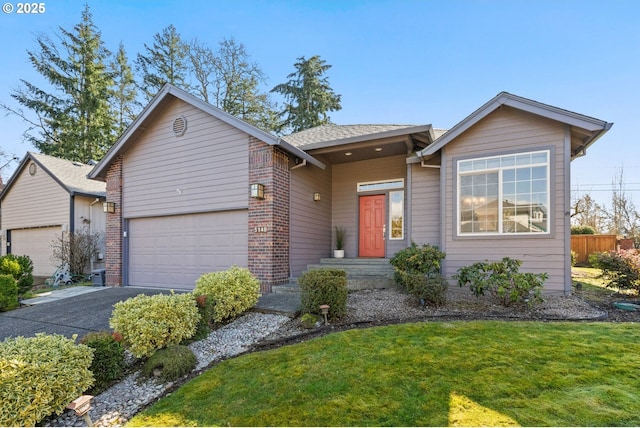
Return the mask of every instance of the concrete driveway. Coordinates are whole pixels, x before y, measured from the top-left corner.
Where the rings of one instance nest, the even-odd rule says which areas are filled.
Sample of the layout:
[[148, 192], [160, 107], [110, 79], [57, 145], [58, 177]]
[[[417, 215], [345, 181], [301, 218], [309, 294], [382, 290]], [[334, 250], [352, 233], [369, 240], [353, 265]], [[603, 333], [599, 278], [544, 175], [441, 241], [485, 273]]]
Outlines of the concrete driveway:
[[114, 304], [140, 294], [150, 295], [163, 293], [167, 294], [170, 290], [131, 287], [76, 287], [57, 291], [52, 295], [32, 300], [33, 305], [8, 312], [0, 312], [0, 340], [10, 337], [22, 336], [27, 337], [35, 336], [39, 332], [51, 334], [57, 333], [69, 337], [77, 333], [79, 339], [89, 332], [94, 331], [110, 330], [108, 322], [112, 312]]

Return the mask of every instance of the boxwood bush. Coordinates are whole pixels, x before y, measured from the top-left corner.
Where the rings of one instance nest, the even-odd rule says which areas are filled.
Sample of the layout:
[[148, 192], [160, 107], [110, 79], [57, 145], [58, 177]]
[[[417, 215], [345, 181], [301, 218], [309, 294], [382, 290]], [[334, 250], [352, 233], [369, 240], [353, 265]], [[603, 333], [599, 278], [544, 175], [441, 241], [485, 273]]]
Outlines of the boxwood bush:
[[18, 294], [22, 295], [29, 291], [33, 286], [33, 263], [29, 256], [23, 255], [17, 256], [13, 254], [8, 254], [0, 258], [0, 274], [10, 274], [16, 279], [18, 287]]
[[94, 355], [90, 369], [94, 376], [95, 380], [94, 385], [90, 392], [92, 395], [96, 395], [104, 391], [116, 381], [122, 378], [124, 374], [126, 366], [124, 348], [121, 343], [116, 340], [110, 332], [106, 331], [89, 333], [81, 339], [81, 343], [93, 349]]
[[124, 343], [135, 357], [149, 357], [157, 350], [172, 344], [177, 344], [191, 337], [195, 334], [200, 317], [197, 309], [195, 297], [189, 293], [177, 294], [173, 293], [169, 295], [159, 294], [154, 296], [140, 295], [115, 304], [109, 323], [112, 329], [123, 337]]
[[192, 294], [199, 296], [207, 296], [207, 301], [213, 305], [211, 310], [207, 311], [210, 317], [209, 323], [219, 323], [227, 320], [232, 319], [245, 312], [256, 304], [260, 295], [260, 281], [246, 268], [234, 266], [229, 269], [224, 271], [212, 272], [204, 274], [196, 280], [196, 286]]
[[320, 305], [326, 304], [330, 306], [328, 318], [333, 319], [339, 318], [345, 315], [348, 295], [346, 271], [338, 269], [313, 269], [304, 273], [298, 278], [298, 282], [301, 288], [301, 311], [304, 313], [321, 314]]
[[16, 281], [12, 275], [0, 275], [0, 312], [12, 310], [18, 306], [18, 287]]
[[44, 418], [54, 413], [61, 414], [68, 403], [80, 396], [93, 384], [94, 378], [89, 369], [94, 351], [85, 345], [75, 345], [75, 337], [69, 339], [61, 335], [51, 335], [39, 334], [34, 337], [27, 338], [21, 337], [7, 339], [0, 343], [0, 426], [33, 426]]
[[158, 370], [160, 379], [165, 382], [174, 381], [191, 372], [196, 366], [198, 360], [190, 348], [184, 345], [171, 345], [166, 348], [159, 350], [152, 355], [143, 366], [143, 371], [145, 375], [149, 377], [154, 376], [156, 370]]

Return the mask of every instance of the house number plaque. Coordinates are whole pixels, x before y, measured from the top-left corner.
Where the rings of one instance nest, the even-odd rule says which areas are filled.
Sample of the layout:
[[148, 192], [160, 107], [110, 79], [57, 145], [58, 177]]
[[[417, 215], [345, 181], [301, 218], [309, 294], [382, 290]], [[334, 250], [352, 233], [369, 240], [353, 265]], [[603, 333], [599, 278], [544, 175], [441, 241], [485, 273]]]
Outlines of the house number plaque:
[[257, 226], [259, 227], [255, 227], [254, 230], [255, 233], [267, 233], [268, 229], [266, 226]]

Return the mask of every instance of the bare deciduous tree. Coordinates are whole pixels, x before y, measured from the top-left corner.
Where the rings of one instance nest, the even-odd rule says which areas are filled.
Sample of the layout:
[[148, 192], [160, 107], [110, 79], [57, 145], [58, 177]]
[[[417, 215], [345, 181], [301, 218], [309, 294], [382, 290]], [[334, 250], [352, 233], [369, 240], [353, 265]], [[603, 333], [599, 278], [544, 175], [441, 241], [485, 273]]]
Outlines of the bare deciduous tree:
[[60, 265], [68, 264], [71, 274], [87, 274], [90, 267], [90, 262], [102, 248], [103, 236], [102, 232], [90, 232], [87, 227], [73, 232], [68, 232], [62, 234], [51, 242], [52, 252], [51, 260]]

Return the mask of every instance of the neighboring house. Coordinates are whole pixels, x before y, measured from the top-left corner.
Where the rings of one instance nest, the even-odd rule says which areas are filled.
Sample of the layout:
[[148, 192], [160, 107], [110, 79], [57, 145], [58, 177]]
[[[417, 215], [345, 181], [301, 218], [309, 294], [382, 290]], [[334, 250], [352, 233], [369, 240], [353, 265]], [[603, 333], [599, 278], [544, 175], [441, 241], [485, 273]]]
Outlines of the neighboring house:
[[325, 125], [278, 139], [174, 87], [166, 85], [88, 176], [107, 183], [107, 201], [115, 203], [115, 212], [107, 215], [107, 284], [193, 288], [195, 279], [204, 272], [227, 268], [233, 264], [247, 266], [261, 281], [263, 293], [299, 275], [307, 266], [331, 255], [335, 226], [346, 227], [346, 255], [350, 258], [387, 258], [413, 242], [435, 244], [447, 253], [442, 272], [450, 278], [459, 267], [487, 259], [496, 260], [506, 256], [523, 260], [522, 271], [547, 272], [546, 292], [570, 292], [570, 162], [611, 127], [610, 123], [502, 92], [447, 132], [426, 125]]
[[[105, 215], [103, 208], [106, 192], [104, 183], [86, 178], [93, 166], [41, 154], [28, 152], [0, 194], [0, 228], [2, 232], [1, 251], [3, 255], [8, 253], [31, 256], [34, 266], [34, 276], [47, 277], [53, 274], [57, 266], [51, 258], [52, 252], [51, 243], [65, 232], [86, 229], [92, 232], [104, 233], [105, 225]], [[93, 268], [104, 267], [103, 252], [96, 258]]]

